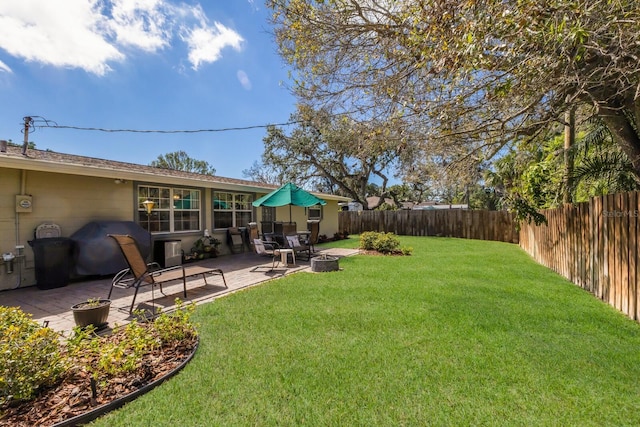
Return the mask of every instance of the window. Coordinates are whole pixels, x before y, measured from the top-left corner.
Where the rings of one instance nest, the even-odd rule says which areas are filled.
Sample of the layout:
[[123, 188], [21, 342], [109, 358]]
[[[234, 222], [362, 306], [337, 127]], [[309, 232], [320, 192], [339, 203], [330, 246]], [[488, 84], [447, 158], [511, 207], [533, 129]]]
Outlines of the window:
[[213, 196], [213, 228], [246, 227], [252, 220], [253, 209], [252, 204], [253, 198], [251, 194], [223, 192], [214, 191]]
[[[150, 232], [171, 232], [200, 231], [201, 203], [201, 191], [196, 189], [147, 186], [138, 186], [138, 212], [139, 224]], [[145, 199], [154, 203], [151, 213], [148, 214], [144, 204]]]
[[308, 208], [308, 220], [321, 220], [322, 218], [322, 207], [321, 205], [317, 205]]
[[276, 207], [272, 207], [262, 206], [262, 221], [268, 222], [267, 221], [271, 222], [275, 221], [276, 217], [275, 215], [276, 211]]

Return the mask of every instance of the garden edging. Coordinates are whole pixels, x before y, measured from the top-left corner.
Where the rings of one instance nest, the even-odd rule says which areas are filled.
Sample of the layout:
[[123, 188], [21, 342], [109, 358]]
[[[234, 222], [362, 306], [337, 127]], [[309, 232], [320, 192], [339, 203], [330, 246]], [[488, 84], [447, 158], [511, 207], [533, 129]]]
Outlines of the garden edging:
[[55, 424], [51, 427], [68, 427], [85, 424], [91, 422], [99, 417], [119, 408], [125, 404], [150, 391], [175, 375], [186, 366], [187, 363], [191, 361], [198, 348], [199, 340], [194, 347], [190, 355], [179, 365], [162, 377], [157, 379], [135, 391], [112, 401], [99, 406], [85, 413]]

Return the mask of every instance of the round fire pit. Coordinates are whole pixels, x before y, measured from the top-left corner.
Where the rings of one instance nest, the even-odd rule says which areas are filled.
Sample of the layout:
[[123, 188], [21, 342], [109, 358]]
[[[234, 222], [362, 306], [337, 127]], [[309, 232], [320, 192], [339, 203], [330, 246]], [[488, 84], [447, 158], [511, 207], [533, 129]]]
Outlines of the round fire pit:
[[339, 271], [339, 263], [337, 257], [329, 256], [321, 256], [317, 257], [311, 258], [311, 270], [314, 272], [320, 272]]

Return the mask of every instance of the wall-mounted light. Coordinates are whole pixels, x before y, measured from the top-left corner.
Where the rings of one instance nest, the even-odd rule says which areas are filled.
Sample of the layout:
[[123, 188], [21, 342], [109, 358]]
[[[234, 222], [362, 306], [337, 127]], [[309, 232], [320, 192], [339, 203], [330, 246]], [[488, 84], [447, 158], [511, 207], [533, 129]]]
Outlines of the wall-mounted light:
[[126, 183], [126, 180], [120, 179], [114, 179], [114, 183], [118, 185], [121, 184]]
[[146, 199], [146, 200], [142, 202], [148, 214], [152, 214], [151, 213], [156, 203], [148, 199]]

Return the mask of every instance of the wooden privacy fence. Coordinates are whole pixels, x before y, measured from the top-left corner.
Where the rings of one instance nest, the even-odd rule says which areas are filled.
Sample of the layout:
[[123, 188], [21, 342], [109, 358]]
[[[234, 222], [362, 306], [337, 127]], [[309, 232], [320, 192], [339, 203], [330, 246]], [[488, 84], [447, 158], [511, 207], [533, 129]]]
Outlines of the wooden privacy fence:
[[544, 211], [549, 224], [537, 226], [523, 223], [520, 233], [520, 246], [540, 263], [552, 269], [579, 286], [612, 305], [633, 319], [640, 320], [640, 306], [639, 277], [637, 270], [639, 259], [637, 234], [640, 229], [639, 207], [640, 198], [638, 192], [631, 192], [594, 198], [589, 201], [556, 209]]
[[518, 243], [518, 235], [512, 215], [505, 211], [463, 210], [399, 210], [395, 211], [344, 211], [339, 213], [339, 230], [348, 232], [350, 234], [359, 234], [365, 231], [392, 232], [398, 235], [423, 236], [440, 236], [499, 241]]

